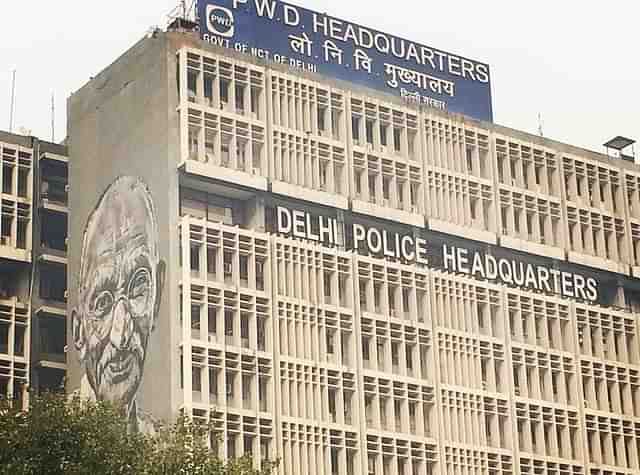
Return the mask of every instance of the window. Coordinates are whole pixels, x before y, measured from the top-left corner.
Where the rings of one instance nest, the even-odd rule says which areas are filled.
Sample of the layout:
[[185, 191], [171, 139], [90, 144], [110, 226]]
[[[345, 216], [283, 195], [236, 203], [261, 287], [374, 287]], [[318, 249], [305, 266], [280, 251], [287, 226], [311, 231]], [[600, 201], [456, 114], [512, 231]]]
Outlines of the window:
[[191, 246], [190, 253], [190, 267], [192, 271], [197, 272], [200, 270], [200, 256], [199, 247], [195, 246]]
[[21, 249], [26, 249], [27, 231], [28, 222], [23, 219], [18, 219], [17, 227], [16, 242], [16, 246]]
[[234, 320], [233, 316], [233, 312], [229, 311], [225, 311], [225, 335], [228, 336], [233, 336], [233, 320]]
[[229, 100], [229, 91], [230, 81], [226, 79], [222, 78], [220, 80], [220, 99], [223, 104], [228, 104]]
[[9, 350], [8, 349], [8, 339], [9, 325], [5, 323], [0, 322], [0, 353], [7, 354]]
[[204, 94], [206, 101], [209, 106], [212, 106], [213, 98], [213, 77], [205, 73], [204, 78]]
[[504, 206], [501, 206], [501, 211], [500, 209], [501, 215], [501, 221], [503, 230], [503, 234], [507, 234], [508, 230], [508, 208]]
[[200, 328], [200, 306], [196, 304], [192, 304], [191, 307], [191, 328], [199, 330]]
[[207, 273], [210, 274], [215, 274], [216, 272], [216, 267], [217, 253], [215, 249], [213, 248], [207, 248]]
[[352, 135], [354, 142], [358, 144], [360, 140], [360, 119], [358, 116], [352, 115]]
[[28, 180], [29, 170], [25, 168], [20, 168], [18, 172], [18, 196], [23, 197], [27, 197]]
[[14, 352], [16, 356], [24, 356], [25, 336], [25, 327], [20, 325], [16, 325], [15, 328]]
[[409, 373], [412, 373], [413, 369], [413, 355], [412, 357], [413, 350], [411, 346], [407, 345], [405, 349], [406, 368]]
[[394, 149], [397, 153], [401, 151], [401, 129], [394, 126], [393, 131]]
[[8, 194], [12, 194], [13, 182], [13, 167], [5, 165], [3, 167], [3, 183], [2, 192]]
[[382, 146], [386, 146], [387, 144], [387, 134], [388, 126], [385, 124], [380, 124], [380, 141]]
[[239, 260], [240, 276], [241, 284], [247, 285], [248, 277], [248, 263], [249, 259], [248, 256], [244, 255], [240, 255]]
[[233, 399], [234, 395], [234, 382], [235, 376], [233, 373], [227, 372], [226, 375], [226, 384], [225, 388], [226, 394], [227, 399]]
[[256, 288], [261, 291], [265, 289], [264, 278], [264, 268], [265, 264], [263, 261], [257, 260], [256, 261]]
[[318, 130], [322, 132], [326, 130], [325, 117], [326, 108], [318, 106], [317, 111], [317, 116]]
[[367, 361], [367, 363], [370, 359], [370, 350], [369, 348], [370, 342], [368, 338], [363, 338], [362, 343], [362, 350], [363, 360]]
[[224, 273], [225, 279], [231, 278], [232, 277], [233, 267], [232, 263], [233, 259], [233, 255], [231, 253], [225, 252], [224, 257]]
[[200, 392], [202, 388], [201, 373], [202, 372], [201, 368], [197, 367], [193, 367], [192, 370], [192, 391], [199, 392]]
[[235, 87], [235, 105], [237, 113], [244, 113], [245, 105], [245, 97], [244, 99], [245, 88], [243, 85], [237, 84]]
[[335, 349], [334, 348], [334, 336], [333, 332], [327, 331], [326, 334], [326, 350], [328, 354], [334, 354]]
[[216, 334], [217, 332], [217, 311], [215, 307], [209, 307], [208, 310], [208, 332], [211, 334]]
[[368, 144], [373, 144], [373, 138], [374, 122], [371, 120], [366, 119], [365, 124], [366, 140]]
[[248, 348], [249, 346], [249, 320], [248, 316], [242, 314], [241, 319], [241, 343], [243, 347]]
[[251, 88], [251, 112], [259, 116], [259, 93], [260, 95], [259, 89], [255, 88]]

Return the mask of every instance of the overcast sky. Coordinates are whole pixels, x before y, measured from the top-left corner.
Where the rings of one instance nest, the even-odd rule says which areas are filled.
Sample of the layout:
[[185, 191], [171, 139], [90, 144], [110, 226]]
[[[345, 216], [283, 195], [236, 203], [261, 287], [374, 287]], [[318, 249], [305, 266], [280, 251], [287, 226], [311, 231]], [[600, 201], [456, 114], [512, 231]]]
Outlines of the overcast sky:
[[[589, 1], [567, 0], [505, 1], [456, 1], [396, 0], [389, 2], [366, 0], [291, 0], [292, 3], [490, 64], [493, 87], [494, 121], [502, 125], [536, 133], [540, 113], [545, 136], [597, 151], [603, 151], [601, 144], [616, 134], [640, 140], [640, 2], [627, 0]], [[12, 69], [17, 69], [16, 108], [13, 131], [22, 127], [45, 139], [51, 139], [51, 94], [55, 96], [55, 140], [60, 141], [66, 134], [66, 98], [125, 51], [153, 25], [165, 26], [167, 13], [177, 4], [178, 0], [59, 0], [3, 1], [0, 35], [0, 129], [8, 130]]]

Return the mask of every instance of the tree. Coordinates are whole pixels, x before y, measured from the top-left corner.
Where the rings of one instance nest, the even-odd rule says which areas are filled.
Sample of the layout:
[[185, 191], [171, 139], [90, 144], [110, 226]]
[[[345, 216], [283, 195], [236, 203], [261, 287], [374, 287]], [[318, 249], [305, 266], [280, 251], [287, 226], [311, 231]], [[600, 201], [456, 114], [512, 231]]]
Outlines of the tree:
[[180, 417], [175, 423], [160, 428], [155, 437], [127, 432], [127, 420], [118, 408], [105, 401], [92, 402], [74, 398], [68, 399], [62, 395], [47, 394], [31, 397], [29, 411], [23, 411], [5, 401], [0, 404], [0, 475], [78, 475], [82, 474], [103, 475], [111, 474], [126, 475], [130, 474], [153, 475], [169, 474], [220, 475], [264, 475], [271, 474], [276, 464], [266, 462], [261, 470], [255, 470], [249, 457], [225, 461], [217, 457], [208, 447], [207, 441], [213, 429], [209, 426], [195, 423], [186, 417]]

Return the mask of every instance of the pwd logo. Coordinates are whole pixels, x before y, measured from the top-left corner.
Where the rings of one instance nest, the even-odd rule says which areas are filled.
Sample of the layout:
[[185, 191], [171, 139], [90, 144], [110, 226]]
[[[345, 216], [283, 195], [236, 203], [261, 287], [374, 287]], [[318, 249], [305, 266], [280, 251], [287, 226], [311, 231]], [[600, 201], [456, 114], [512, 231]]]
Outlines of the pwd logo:
[[207, 28], [212, 33], [223, 37], [230, 38], [234, 36], [235, 30], [235, 22], [233, 12], [227, 8], [215, 5], [207, 5], [206, 14]]

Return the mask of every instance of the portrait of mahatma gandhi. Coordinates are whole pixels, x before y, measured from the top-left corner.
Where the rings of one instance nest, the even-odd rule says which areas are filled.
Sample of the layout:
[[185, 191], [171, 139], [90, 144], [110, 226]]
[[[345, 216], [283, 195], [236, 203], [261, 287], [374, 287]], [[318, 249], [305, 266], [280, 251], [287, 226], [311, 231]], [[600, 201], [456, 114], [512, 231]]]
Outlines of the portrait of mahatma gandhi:
[[117, 179], [104, 192], [88, 220], [84, 232], [78, 284], [77, 304], [71, 314], [72, 339], [81, 364], [83, 377], [80, 392], [89, 397], [121, 404], [127, 415], [131, 431], [152, 432], [153, 426], [136, 402], [136, 395], [142, 381], [146, 356], [159, 309], [164, 280], [165, 263], [159, 257], [157, 221], [152, 197], [145, 183], [136, 177], [125, 176]]

